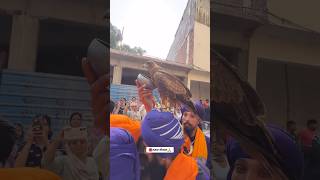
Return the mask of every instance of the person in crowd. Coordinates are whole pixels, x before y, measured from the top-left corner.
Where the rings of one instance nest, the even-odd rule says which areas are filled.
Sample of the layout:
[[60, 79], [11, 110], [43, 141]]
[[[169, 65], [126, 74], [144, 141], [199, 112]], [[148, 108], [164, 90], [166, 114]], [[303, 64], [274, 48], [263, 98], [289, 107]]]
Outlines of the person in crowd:
[[209, 169], [212, 169], [211, 161], [210, 146], [210, 138], [204, 135], [204, 134], [199, 126], [200, 122], [201, 122], [203, 117], [204, 117], [204, 110], [200, 101], [196, 101], [194, 104], [195, 107], [197, 112], [196, 113], [189, 111], [184, 105], [181, 111], [182, 113], [181, 122], [184, 128], [185, 139], [184, 150], [186, 153], [193, 157], [200, 158], [207, 162], [206, 163], [206, 164]]
[[137, 121], [132, 119], [126, 115], [116, 114], [111, 114], [110, 117], [110, 127], [115, 127], [124, 129], [129, 132], [132, 136], [134, 138], [135, 142], [138, 142], [139, 139], [141, 134], [141, 125], [140, 121]]
[[109, 75], [105, 75], [98, 77], [92, 68], [92, 66], [86, 58], [82, 58], [82, 69], [85, 76], [90, 87], [91, 98], [92, 112], [94, 116], [93, 123], [95, 127], [100, 128], [104, 133], [105, 131], [105, 136], [101, 140], [98, 145], [93, 152], [93, 156], [98, 167], [100, 173], [103, 180], [107, 180], [109, 177], [109, 152], [107, 147], [109, 140], [109, 136], [110, 132], [108, 127], [107, 129], [107, 122], [109, 125], [108, 119], [110, 110], [115, 109], [106, 97], [109, 97], [110, 81]]
[[140, 112], [138, 110], [138, 103], [136, 102], [131, 102], [130, 105], [130, 109], [131, 110], [127, 111], [127, 115], [132, 119], [136, 120], [141, 121], [142, 119]]
[[162, 165], [166, 168], [165, 180], [184, 179], [210, 179], [210, 173], [204, 162], [196, 158], [186, 155], [181, 148], [184, 143], [184, 137], [182, 127], [179, 120], [175, 119], [172, 113], [168, 112], [160, 112], [156, 110], [151, 110], [153, 111], [148, 112], [141, 126], [141, 133], [144, 143], [149, 147], [173, 147], [173, 152], [163, 153], [155, 153], [157, 157], [159, 157]]
[[15, 135], [16, 139], [15, 144], [16, 145], [18, 149], [20, 149], [21, 145], [22, 147], [25, 142], [25, 134], [23, 125], [20, 123], [16, 123], [14, 124], [15, 126]]
[[[230, 167], [227, 180], [282, 180], [277, 174], [273, 174], [266, 170], [259, 161], [250, 157], [247, 153], [243, 151], [239, 143], [233, 138], [229, 138], [227, 145], [226, 152], [228, 160]], [[283, 159], [283, 163], [281, 169], [286, 175], [290, 180], [302, 180], [303, 172], [303, 166], [304, 162], [303, 159], [303, 155], [298, 146], [288, 133], [281, 129], [272, 125], [267, 127], [274, 139], [278, 152]]]
[[45, 115], [42, 116], [42, 125], [44, 129], [44, 130], [48, 136], [49, 143], [50, 141], [51, 140], [53, 136], [53, 132], [51, 126], [51, 117], [45, 114]]
[[307, 121], [307, 127], [305, 129], [300, 132], [299, 137], [301, 144], [302, 142], [303, 149], [305, 153], [309, 153], [307, 152], [310, 151], [310, 150], [312, 146], [312, 142], [314, 139], [316, 135], [317, 127], [318, 129], [318, 124], [317, 120], [313, 119], [311, 119]]
[[[99, 173], [96, 164], [95, 160], [91, 157], [87, 157], [88, 149], [88, 136], [86, 128], [69, 128], [62, 130], [56, 139], [49, 145], [48, 149], [44, 155], [42, 162], [43, 167], [56, 173], [61, 176], [63, 180], [99, 180]], [[59, 144], [64, 141], [65, 143], [65, 147], [67, 155], [56, 156], [56, 150]]]
[[7, 180], [44, 180], [44, 179], [49, 180], [61, 180], [58, 176], [51, 172], [42, 169], [34, 168], [3, 168], [5, 163], [11, 152], [16, 140], [15, 137], [15, 128], [8, 123], [8, 121], [3, 120], [5, 119], [0, 118], [0, 136], [2, 139], [0, 142], [0, 175], [0, 179]]
[[203, 102], [204, 112], [204, 117], [203, 121], [211, 122], [210, 121], [210, 111], [209, 100], [207, 99]]
[[89, 137], [89, 146], [88, 155], [90, 156], [92, 155], [94, 150], [100, 142], [102, 138], [103, 139], [105, 135], [105, 133], [101, 128], [97, 127], [91, 127], [88, 129]]
[[159, 157], [151, 153], [145, 153], [146, 147], [144, 144], [143, 140], [144, 139], [140, 138], [138, 144], [140, 155], [140, 159], [141, 175], [141, 179], [151, 180], [156, 179], [164, 179], [166, 172], [166, 168], [162, 165], [161, 164], [162, 159]]
[[114, 112], [114, 114], [126, 114], [127, 110], [127, 105], [126, 100], [125, 98], [121, 98], [118, 102]]
[[225, 152], [225, 143], [223, 139], [221, 137], [214, 142], [213, 157], [212, 170], [214, 174], [213, 180], [226, 180], [229, 170], [230, 167], [229, 166]]
[[173, 111], [174, 116], [176, 119], [180, 119], [182, 116], [182, 114], [181, 109], [179, 105], [176, 105], [176, 106]]
[[294, 121], [288, 121], [286, 125], [286, 129], [287, 131], [295, 141], [298, 141], [297, 131], [296, 122]]
[[15, 166], [18, 167], [41, 167], [41, 160], [43, 156], [43, 155], [47, 148], [49, 143], [50, 125], [49, 126], [50, 122], [42, 116], [38, 115], [33, 118], [32, 122], [32, 126], [27, 133], [26, 142], [22, 149], [18, 150], [18, 154], [15, 162]]
[[305, 175], [304, 180], [313, 180], [318, 179], [319, 174], [319, 170], [320, 164], [319, 159], [320, 159], [318, 154], [320, 151], [317, 150], [319, 146], [318, 145], [317, 137], [316, 132], [318, 128], [318, 124], [317, 120], [313, 119], [311, 119], [307, 121], [307, 127], [303, 130], [300, 132], [299, 137], [300, 142], [302, 146], [302, 149], [304, 154], [305, 166], [304, 165]]
[[[181, 122], [184, 128], [185, 139], [184, 148], [185, 153], [195, 158], [199, 158], [206, 162], [207, 168], [212, 169], [211, 161], [210, 148], [210, 138], [206, 137], [203, 133], [199, 127], [202, 117], [203, 119], [204, 112], [202, 104], [199, 100], [198, 102], [194, 103], [197, 112], [196, 114], [187, 110], [186, 106], [182, 106], [181, 111], [182, 115]], [[151, 90], [146, 89], [142, 86], [136, 81], [136, 83], [138, 90], [139, 97], [141, 102], [145, 105], [147, 112], [150, 112], [153, 107], [154, 102]], [[148, 102], [152, 102], [153, 104], [149, 104]]]
[[132, 102], [137, 103], [137, 100], [135, 96], [134, 95], [131, 99], [131, 103], [130, 101], [131, 104]]
[[20, 123], [14, 123], [15, 129], [15, 139], [16, 137], [15, 143], [13, 147], [12, 151], [9, 157], [8, 158], [6, 165], [6, 167], [14, 167], [15, 165], [15, 160], [17, 157], [18, 150], [19, 150], [24, 146], [25, 142], [25, 137], [24, 128], [22, 124]]
[[75, 128], [80, 127], [82, 124], [82, 114], [79, 112], [76, 112], [72, 113], [70, 117], [69, 122], [70, 127]]
[[141, 137], [141, 122], [139, 121], [134, 120], [125, 115], [113, 114], [111, 114], [110, 119], [110, 127], [112, 128], [117, 127], [115, 128], [120, 128], [124, 130], [130, 134], [139, 148], [141, 153], [139, 157], [141, 158], [140, 164], [141, 170], [141, 178], [144, 179], [163, 179], [166, 169], [159, 163], [160, 159], [156, 157], [151, 154], [145, 154], [145, 147], [143, 143], [143, 141]]
[[119, 128], [115, 128], [111, 127], [110, 130], [110, 179], [115, 180], [140, 180], [140, 163], [139, 156], [135, 142], [134, 138], [125, 129]]
[[139, 112], [141, 116], [141, 120], [143, 120], [146, 114], [146, 110], [144, 104], [141, 104], [139, 108]]

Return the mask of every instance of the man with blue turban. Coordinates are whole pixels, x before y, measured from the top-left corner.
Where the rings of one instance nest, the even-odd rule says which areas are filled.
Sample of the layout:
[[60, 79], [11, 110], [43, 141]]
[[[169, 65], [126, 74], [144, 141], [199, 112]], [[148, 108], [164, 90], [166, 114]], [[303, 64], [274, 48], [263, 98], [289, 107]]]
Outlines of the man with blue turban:
[[133, 137], [125, 130], [121, 128], [115, 128], [111, 127], [110, 130], [110, 179], [113, 180], [140, 180], [140, 164], [139, 157], [136, 145]]
[[179, 121], [174, 117], [172, 113], [168, 112], [160, 112], [156, 110], [151, 110], [145, 117], [142, 123], [141, 130], [141, 134], [143, 139], [145, 143], [148, 147], [173, 147], [173, 152], [161, 153], [156, 153], [156, 155], [163, 159], [164, 165], [167, 169], [166, 174], [164, 178], [166, 180], [190, 180], [203, 179], [205, 180], [210, 179], [210, 175], [209, 171], [205, 165], [203, 165], [202, 161], [196, 159], [183, 153], [182, 148], [183, 143], [184, 145], [184, 136], [183, 129]]
[[[277, 175], [270, 172], [262, 166], [261, 162], [251, 157], [241, 148], [240, 143], [235, 140], [236, 139], [230, 138], [227, 143], [227, 156], [230, 167], [230, 170], [228, 176], [228, 180], [277, 180], [281, 180]], [[268, 131], [269, 131], [274, 139], [275, 145], [279, 154], [281, 154], [282, 159], [281, 170], [290, 180], [303, 180], [303, 155], [292, 137], [288, 133], [281, 129], [277, 127], [273, 126], [267, 126]]]
[[186, 106], [182, 106], [181, 112], [182, 114], [181, 118], [181, 122], [184, 128], [184, 133], [185, 137], [184, 148], [185, 153], [195, 158], [203, 159], [206, 163], [207, 166], [210, 170], [212, 167], [211, 163], [210, 146], [210, 138], [206, 136], [205, 135], [202, 131], [200, 125], [204, 117], [204, 109], [202, 104], [199, 100], [194, 103], [195, 110], [196, 108], [196, 113], [193, 112], [189, 110]]

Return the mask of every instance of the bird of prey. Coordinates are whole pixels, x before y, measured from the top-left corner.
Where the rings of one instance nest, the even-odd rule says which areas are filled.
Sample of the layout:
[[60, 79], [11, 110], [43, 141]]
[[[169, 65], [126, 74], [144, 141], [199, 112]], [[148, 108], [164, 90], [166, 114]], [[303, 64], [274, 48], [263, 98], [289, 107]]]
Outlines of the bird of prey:
[[152, 61], [148, 61], [142, 66], [148, 70], [150, 78], [154, 86], [158, 88], [158, 90], [161, 100], [161, 104], [164, 109], [171, 110], [169, 109], [177, 107], [177, 105], [181, 105], [181, 103], [187, 106], [192, 112], [196, 113], [196, 111], [192, 101], [191, 100], [192, 95], [190, 91], [184, 84], [182, 81], [173, 75], [167, 72], [159, 66], [159, 65]]
[[241, 145], [242, 149], [252, 157], [260, 161], [267, 170], [272, 174], [276, 174], [283, 179], [288, 179], [288, 173], [281, 169], [283, 162], [272, 137], [265, 125], [265, 108], [263, 103], [257, 93], [245, 79], [240, 74], [236, 68], [217, 52], [214, 52], [213, 57], [214, 58], [211, 62], [211, 70], [212, 94], [211, 92], [212, 100], [212, 112], [214, 120], [214, 128], [221, 128], [238, 140]]

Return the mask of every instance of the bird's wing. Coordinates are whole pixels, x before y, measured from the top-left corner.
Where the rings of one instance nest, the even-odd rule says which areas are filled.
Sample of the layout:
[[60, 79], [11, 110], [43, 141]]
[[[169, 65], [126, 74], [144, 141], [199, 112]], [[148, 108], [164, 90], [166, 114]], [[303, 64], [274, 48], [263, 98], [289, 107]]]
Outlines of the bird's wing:
[[211, 78], [213, 82], [213, 92], [212, 96], [213, 106], [213, 115], [214, 119], [218, 125], [221, 125], [229, 131], [238, 141], [244, 145], [247, 145], [251, 155], [261, 154], [257, 157], [265, 157], [267, 159], [259, 159], [269, 167], [275, 166], [279, 167], [282, 163], [271, 135], [264, 124], [265, 114], [265, 110], [264, 105], [257, 93], [245, 79], [240, 74], [234, 66], [233, 66], [217, 53], [215, 53], [213, 57], [214, 59], [211, 64], [213, 73]]
[[163, 89], [165, 89], [170, 92], [177, 95], [182, 95], [189, 99], [190, 98], [192, 97], [191, 93], [188, 88], [184, 85], [182, 81], [173, 75], [170, 74], [162, 70], [159, 70], [152, 75], [152, 78], [154, 82], [158, 88]]

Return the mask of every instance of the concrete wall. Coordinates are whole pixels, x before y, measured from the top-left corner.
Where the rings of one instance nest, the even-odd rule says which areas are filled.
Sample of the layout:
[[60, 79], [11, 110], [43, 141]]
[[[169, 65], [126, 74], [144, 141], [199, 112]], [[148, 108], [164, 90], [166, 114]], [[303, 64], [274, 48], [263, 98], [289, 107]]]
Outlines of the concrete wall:
[[35, 71], [36, 65], [37, 54], [39, 47], [39, 35], [41, 23], [41, 20], [57, 20], [61, 22], [66, 22], [66, 24], [70, 22], [87, 25], [95, 25], [95, 27], [107, 27], [103, 17], [106, 10], [107, 4], [105, 0], [80, 1], [70, 0], [2, 0], [0, 3], [0, 12], [13, 17], [12, 18], [12, 23], [10, 39], [10, 48], [8, 64], [8, 68], [13, 70], [30, 71]]
[[[297, 0], [269, 0], [268, 3], [268, 9], [273, 13], [277, 15], [290, 20], [296, 23], [307, 27], [317, 31], [320, 31], [320, 23], [319, 18], [318, 18], [320, 14], [319, 9], [320, 5], [320, 1], [316, 0], [301, 1]], [[282, 23], [278, 20], [277, 22], [274, 18], [273, 21], [278, 23]]]
[[[136, 69], [137, 70], [145, 71], [144, 67], [143, 69], [143, 64], [148, 60], [142, 57], [140, 59], [136, 57], [128, 56], [125, 55], [121, 56], [116, 55], [112, 53], [110, 53], [110, 65], [115, 67], [123, 69], [124, 68]], [[163, 67], [170, 73], [171, 73], [177, 76], [186, 77], [184, 78], [188, 77], [188, 73], [189, 69], [175, 66], [168, 64], [162, 63], [164, 64], [159, 64]], [[119, 77], [115, 77], [121, 75], [119, 72], [121, 71], [117, 69], [118, 73], [118, 74], [115, 74], [115, 69], [114, 71], [114, 77], [112, 78], [116, 79]], [[121, 69], [122, 73], [124, 73], [126, 72], [123, 72]]]
[[213, 31], [212, 35], [211, 33], [211, 41], [214, 44], [226, 46], [239, 48], [244, 49], [248, 49], [249, 45], [249, 39], [244, 37], [242, 33], [237, 31], [228, 30], [216, 28]]
[[296, 121], [300, 128], [305, 127], [307, 120], [311, 118], [319, 119], [320, 117], [319, 107], [320, 95], [319, 93], [320, 89], [320, 83], [316, 83], [320, 81], [320, 66], [314, 66], [291, 63], [287, 63], [279, 60], [259, 59], [258, 63], [257, 86], [257, 90], [266, 106], [268, 121], [284, 126], [285, 126], [286, 121], [291, 120]]
[[0, 0], [0, 10], [6, 12], [10, 14], [18, 13], [20, 11], [28, 15], [35, 17], [42, 18], [42, 19], [49, 18], [71, 21], [89, 24], [106, 25], [103, 17], [106, 10], [107, 5], [105, 0], [76, 1], [74, 0]]
[[28, 71], [30, 72], [35, 71], [38, 42], [39, 24], [39, 19], [28, 16], [20, 15], [18, 16], [14, 16], [13, 19], [12, 29], [10, 41], [10, 48], [8, 64], [8, 69], [19, 70], [24, 71]]
[[[205, 71], [193, 70], [186, 66], [176, 65], [171, 64], [167, 62], [158, 62], [161, 66], [165, 68], [166, 71], [180, 77], [184, 78], [187, 86], [191, 91], [191, 93], [195, 95], [195, 97], [210, 98], [210, 91], [209, 87], [210, 79], [210, 72]], [[124, 73], [126, 73], [124, 69], [128, 68], [140, 71], [145, 73], [145, 69], [141, 66], [148, 60], [148, 57], [136, 56], [125, 54], [117, 54], [120, 52], [112, 50], [113, 52], [110, 53], [110, 64], [113, 68], [113, 79], [112, 83], [117, 84], [121, 84], [121, 80]], [[199, 84], [196, 83], [200, 83], [201, 90], [199, 90]], [[155, 58], [154, 61], [158, 61]]]
[[292, 62], [313, 65], [318, 65], [320, 57], [320, 37], [310, 37], [304, 34], [293, 32], [287, 29], [283, 29], [273, 26], [262, 26], [255, 32], [250, 40], [249, 56], [248, 77], [250, 83], [256, 88], [257, 58], [274, 59], [279, 60], [287, 62]]
[[[176, 32], [174, 40], [172, 43], [166, 59], [170, 61], [177, 61], [177, 58], [182, 55], [178, 54], [184, 53], [182, 49], [186, 48], [186, 43], [190, 34], [194, 27], [196, 8], [196, 0], [188, 0], [187, 6], [185, 9], [179, 25]], [[186, 62], [182, 60], [178, 60], [184, 63]]]
[[195, 21], [194, 34], [194, 40], [193, 59], [193, 64], [198, 67], [209, 72], [210, 72], [210, 27], [207, 26], [203, 24], [196, 22]]
[[210, 72], [203, 71], [191, 70], [188, 75], [187, 82], [187, 86], [190, 90], [192, 94], [194, 99], [205, 98], [210, 99]]
[[210, 84], [208, 83], [196, 81], [191, 81], [191, 85], [190, 90], [192, 94], [192, 99], [193, 101], [201, 99], [204, 100], [206, 99], [210, 99]]

